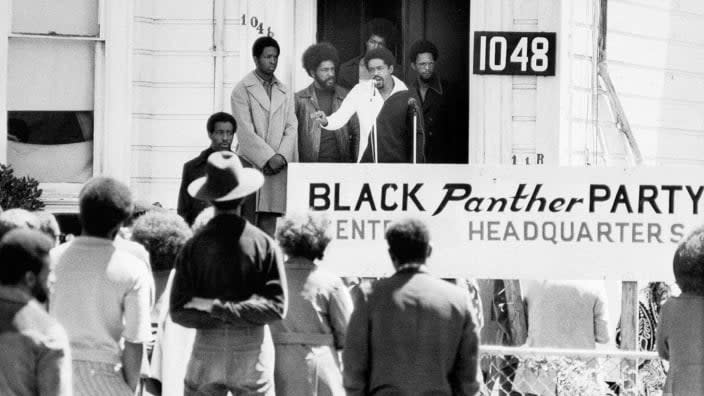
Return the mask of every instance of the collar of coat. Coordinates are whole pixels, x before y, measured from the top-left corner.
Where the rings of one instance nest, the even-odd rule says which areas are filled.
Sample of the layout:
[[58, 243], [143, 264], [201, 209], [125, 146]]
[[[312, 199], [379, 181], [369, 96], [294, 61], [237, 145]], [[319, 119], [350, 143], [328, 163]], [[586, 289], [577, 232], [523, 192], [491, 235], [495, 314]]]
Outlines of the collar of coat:
[[[254, 70], [249, 73], [243, 78], [243, 82], [246, 87], [250, 88], [257, 85], [263, 87], [262, 81], [260, 79], [256, 74]], [[272, 97], [273, 95], [274, 89], [277, 89], [284, 94], [288, 94], [288, 88], [274, 75], [271, 82], [272, 86]]]
[[441, 80], [435, 74], [428, 83], [424, 83], [420, 80], [420, 76], [415, 78], [413, 86], [418, 90], [423, 86], [427, 86], [429, 90], [433, 90], [440, 95], [443, 95], [443, 88]]
[[243, 78], [242, 82], [246, 89], [263, 108], [268, 110], [271, 113], [286, 102], [286, 99], [289, 93], [289, 89], [274, 75], [272, 79], [272, 88], [271, 97], [270, 99], [260, 79], [256, 76], [255, 71], [252, 71]]
[[[299, 92], [298, 95], [301, 98], [307, 98], [305, 99], [315, 98], [317, 101], [317, 97], [314, 83], [311, 83], [309, 86]], [[346, 95], [346, 90], [342, 87], [336, 84], [334, 87], [335, 95], [336, 99], [343, 101]]]

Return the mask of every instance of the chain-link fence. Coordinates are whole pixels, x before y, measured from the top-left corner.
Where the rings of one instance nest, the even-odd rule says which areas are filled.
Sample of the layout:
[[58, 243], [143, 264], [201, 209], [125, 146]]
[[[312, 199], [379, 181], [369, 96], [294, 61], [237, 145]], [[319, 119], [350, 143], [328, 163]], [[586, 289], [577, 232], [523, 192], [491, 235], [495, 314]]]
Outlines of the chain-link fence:
[[480, 362], [485, 381], [482, 391], [482, 396], [553, 395], [569, 396], [624, 395], [630, 396], [643, 395], [661, 395], [665, 380], [666, 364], [653, 352], [580, 350], [553, 349], [493, 346], [485, 345], [480, 348]]

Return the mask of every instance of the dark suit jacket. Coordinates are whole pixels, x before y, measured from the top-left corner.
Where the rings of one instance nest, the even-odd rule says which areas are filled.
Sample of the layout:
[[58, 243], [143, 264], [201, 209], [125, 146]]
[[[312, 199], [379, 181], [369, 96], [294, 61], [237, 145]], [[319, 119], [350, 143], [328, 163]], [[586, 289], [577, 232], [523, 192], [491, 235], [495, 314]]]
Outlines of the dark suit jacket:
[[409, 269], [377, 282], [372, 286], [371, 291], [363, 291], [362, 298], [356, 306], [349, 323], [343, 356], [344, 374], [344, 385], [348, 396], [377, 395], [476, 395], [479, 389], [478, 370], [478, 331], [468, 294], [456, 286], [418, 270]]
[[[207, 207], [210, 206], [208, 202], [199, 200], [194, 198], [189, 195], [187, 189], [189, 184], [196, 179], [205, 176], [205, 170], [208, 156], [214, 152], [210, 147], [201, 152], [198, 156], [185, 163], [183, 167], [181, 182], [177, 205], [177, 213], [185, 219], [190, 226], [200, 212]], [[248, 220], [254, 222], [254, 200], [250, 197], [243, 204], [241, 210], [241, 215]], [[251, 167], [250, 163], [240, 157], [244, 167]]]
[[[379, 163], [413, 163], [413, 125], [414, 119], [412, 110], [408, 104], [409, 98], [414, 98], [418, 104], [420, 101], [410, 89], [394, 93], [386, 99], [376, 119], [376, 126], [378, 147], [377, 151]], [[416, 128], [416, 163], [425, 163], [425, 135], [422, 115], [419, 110]], [[366, 148], [359, 162], [364, 163], [374, 162], [372, 135], [370, 134]]]
[[[452, 84], [447, 81], [436, 78], [428, 89], [424, 100], [421, 100], [425, 129], [425, 145], [426, 163], [467, 163], [468, 157], [468, 110], [464, 95]], [[420, 99], [421, 96], [417, 77], [409, 87]]]

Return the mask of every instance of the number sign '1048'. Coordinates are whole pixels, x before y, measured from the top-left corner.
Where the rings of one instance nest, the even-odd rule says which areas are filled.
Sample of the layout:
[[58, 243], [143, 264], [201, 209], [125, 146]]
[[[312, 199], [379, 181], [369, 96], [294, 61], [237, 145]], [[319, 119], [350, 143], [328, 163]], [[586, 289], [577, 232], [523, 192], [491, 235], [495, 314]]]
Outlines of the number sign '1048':
[[556, 34], [547, 32], [497, 32], [477, 31], [474, 36], [474, 51], [473, 74], [528, 75], [555, 76]]

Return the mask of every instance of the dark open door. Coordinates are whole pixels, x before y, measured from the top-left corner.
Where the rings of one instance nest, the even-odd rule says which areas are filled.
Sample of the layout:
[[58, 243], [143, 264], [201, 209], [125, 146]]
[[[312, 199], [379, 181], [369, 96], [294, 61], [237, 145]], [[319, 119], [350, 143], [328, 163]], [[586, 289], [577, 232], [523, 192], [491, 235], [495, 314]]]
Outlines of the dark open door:
[[465, 148], [456, 155], [457, 162], [468, 162], [468, 156], [469, 38], [469, 12], [470, 2], [466, 0], [363, 0], [359, 1], [341, 0], [318, 0], [318, 41], [330, 41], [338, 50], [342, 62], [359, 55], [363, 50], [363, 43], [366, 39], [364, 28], [366, 21], [375, 18], [386, 18], [395, 24], [399, 33], [395, 44], [392, 49], [402, 70], [401, 77], [408, 84], [417, 77], [411, 69], [408, 54], [409, 47], [417, 40], [426, 39], [436, 44], [440, 54], [436, 67], [439, 76], [457, 87], [467, 87], [458, 107], [457, 119], [464, 120], [458, 127], [456, 144]]

